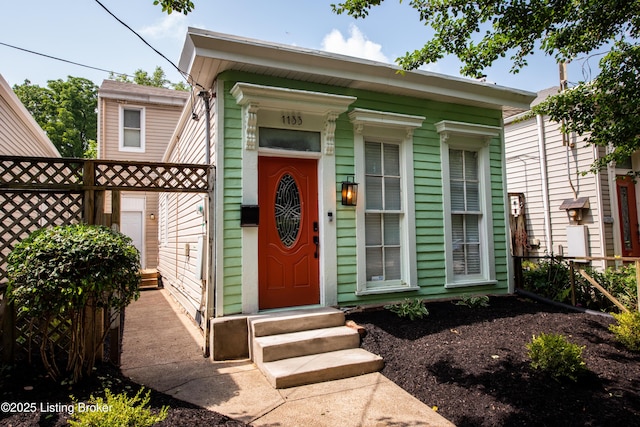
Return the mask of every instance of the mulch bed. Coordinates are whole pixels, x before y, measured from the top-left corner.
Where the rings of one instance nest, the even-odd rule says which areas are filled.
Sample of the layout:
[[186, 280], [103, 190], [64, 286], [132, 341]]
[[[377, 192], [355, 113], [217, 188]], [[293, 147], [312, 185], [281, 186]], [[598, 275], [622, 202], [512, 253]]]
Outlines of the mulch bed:
[[[108, 364], [98, 365], [95, 375], [90, 379], [74, 386], [65, 386], [55, 383], [48, 378], [34, 374], [33, 370], [21, 369], [3, 370], [0, 377], [0, 402], [29, 404], [36, 403], [37, 412], [11, 412], [0, 411], [0, 425], [17, 427], [48, 426], [52, 427], [67, 426], [70, 415], [65, 406], [72, 403], [71, 394], [79, 401], [88, 401], [92, 394], [96, 396], [106, 387], [114, 394], [125, 392], [132, 398], [140, 390], [141, 386], [122, 375], [118, 369]], [[246, 424], [223, 415], [183, 401], [166, 394], [151, 390], [148, 408], [157, 413], [164, 405], [169, 406], [168, 417], [155, 426], [214, 426], [237, 427], [246, 426]], [[57, 403], [62, 410], [55, 411]], [[142, 394], [146, 394], [146, 387]]]
[[[640, 415], [640, 354], [630, 352], [615, 342], [607, 327], [614, 319], [561, 309], [519, 297], [492, 297], [489, 307], [474, 309], [448, 302], [430, 302], [426, 305], [430, 313], [428, 317], [412, 321], [382, 309], [349, 314], [348, 318], [365, 327], [368, 333], [363, 340], [363, 347], [385, 358], [384, 375], [458, 426], [580, 426], [637, 425]], [[69, 404], [71, 393], [80, 400], [87, 400], [91, 394], [108, 387], [114, 394], [125, 390], [132, 396], [141, 388], [109, 365], [101, 365], [92, 379], [74, 387], [62, 386], [24, 369], [0, 370], [0, 402]], [[565, 335], [570, 341], [585, 347], [583, 354], [589, 372], [576, 382], [555, 380], [530, 368], [525, 345], [535, 335], [554, 332]], [[170, 408], [168, 418], [160, 426], [186, 425], [195, 426], [242, 426], [246, 424], [152, 390], [150, 406], [154, 411], [167, 404]], [[0, 425], [21, 426], [65, 426], [68, 416], [65, 411], [37, 413], [14, 413], [0, 412]]]
[[[429, 316], [415, 321], [399, 317], [386, 310], [353, 313], [348, 317], [368, 330], [361, 346], [385, 359], [384, 375], [458, 426], [582, 426], [637, 425], [640, 419], [640, 354], [630, 352], [614, 341], [608, 325], [615, 322], [612, 318], [566, 310], [514, 296], [491, 298], [489, 307], [471, 308], [448, 302], [427, 302]], [[589, 371], [575, 382], [568, 380], [558, 381], [530, 367], [525, 344], [541, 333], [561, 333], [571, 342], [584, 346], [583, 357]]]

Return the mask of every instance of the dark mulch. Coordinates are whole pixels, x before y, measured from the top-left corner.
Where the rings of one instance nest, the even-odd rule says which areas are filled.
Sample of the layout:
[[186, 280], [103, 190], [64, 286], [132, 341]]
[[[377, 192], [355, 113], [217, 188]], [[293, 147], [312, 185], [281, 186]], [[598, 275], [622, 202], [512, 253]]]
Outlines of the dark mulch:
[[[473, 309], [448, 302], [427, 302], [430, 315], [422, 320], [411, 321], [384, 310], [351, 313], [348, 317], [365, 327], [368, 333], [363, 341], [363, 347], [385, 358], [384, 375], [459, 426], [582, 426], [637, 425], [640, 414], [640, 355], [628, 351], [614, 342], [608, 327], [613, 319], [565, 310], [517, 297], [492, 297], [489, 307]], [[102, 365], [91, 380], [73, 387], [62, 386], [24, 370], [3, 370], [0, 374], [0, 402], [57, 404], [69, 404], [71, 393], [80, 400], [87, 400], [90, 394], [108, 387], [115, 393], [127, 390], [131, 396], [140, 389], [139, 385], [122, 376], [119, 371], [107, 365]], [[550, 332], [564, 334], [571, 341], [585, 346], [583, 354], [589, 372], [576, 382], [554, 380], [530, 368], [525, 346], [534, 335]], [[159, 425], [222, 426], [241, 426], [245, 424], [152, 390], [150, 406], [154, 411], [167, 404], [170, 408], [168, 418]], [[0, 425], [23, 426], [64, 426], [69, 415], [64, 411], [25, 413], [8, 413], [0, 411]]]
[[[88, 401], [91, 395], [97, 396], [104, 388], [109, 388], [114, 395], [125, 391], [132, 398], [142, 387], [125, 377], [112, 365], [104, 364], [98, 367], [94, 376], [89, 380], [73, 386], [63, 386], [40, 375], [34, 374], [32, 370], [22, 369], [3, 370], [0, 377], [0, 402], [28, 404], [36, 403], [37, 412], [11, 412], [0, 411], [0, 425], [19, 427], [44, 426], [66, 426], [70, 415], [66, 407], [72, 403], [71, 394], [79, 401]], [[246, 424], [232, 419], [223, 415], [177, 399], [151, 389], [148, 407], [155, 413], [166, 404], [169, 408], [167, 419], [155, 426], [216, 426], [235, 427], [246, 426]]]
[[[370, 311], [352, 314], [348, 317], [366, 328], [367, 334], [363, 341], [363, 348], [382, 356], [385, 360], [384, 375], [458, 426], [618, 426], [637, 425], [640, 419], [640, 354], [630, 352], [614, 341], [607, 327], [614, 319], [566, 310], [514, 296], [491, 298], [489, 307], [474, 309], [449, 302], [427, 302], [429, 316], [413, 322], [385, 310]], [[575, 383], [569, 380], [557, 381], [531, 368], [525, 345], [539, 333], [562, 333], [572, 342], [584, 347], [583, 356], [589, 371]]]

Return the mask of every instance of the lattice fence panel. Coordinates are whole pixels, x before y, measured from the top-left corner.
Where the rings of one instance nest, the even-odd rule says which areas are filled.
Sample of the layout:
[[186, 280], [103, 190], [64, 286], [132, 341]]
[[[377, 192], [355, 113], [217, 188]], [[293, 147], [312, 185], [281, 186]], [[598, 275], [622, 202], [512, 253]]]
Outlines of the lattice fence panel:
[[0, 287], [6, 283], [6, 259], [15, 246], [32, 232], [43, 227], [77, 223], [81, 222], [83, 211], [83, 194], [79, 192], [36, 192], [14, 191], [1, 191], [0, 196], [0, 205], [2, 209], [0, 213], [0, 222], [3, 226], [0, 230], [0, 259], [2, 263], [0, 267]]
[[[206, 165], [154, 163], [141, 163], [101, 160], [0, 156], [0, 225], [0, 305], [2, 305], [7, 281], [6, 262], [8, 256], [18, 243], [35, 230], [50, 226], [78, 223], [83, 220], [85, 191], [91, 196], [95, 190], [105, 190], [187, 192], [205, 193], [211, 191], [209, 179], [213, 169]], [[29, 321], [20, 315], [18, 309], [14, 320], [12, 309], [5, 306], [5, 311], [0, 307], [0, 331], [3, 335], [8, 332], [4, 319], [11, 319], [10, 333], [16, 335], [12, 353], [16, 358], [28, 354]], [[56, 346], [61, 352], [70, 337], [67, 324], [61, 321], [55, 330]], [[2, 346], [7, 344], [6, 335], [0, 337], [0, 354], [9, 354]], [[38, 343], [32, 342], [32, 351], [37, 351]]]
[[41, 188], [47, 188], [65, 186], [78, 186], [82, 184], [83, 177], [84, 161], [80, 159], [67, 159], [41, 158], [0, 156], [0, 181], [3, 188], [21, 188], [37, 186]]
[[[8, 256], [18, 243], [27, 237], [32, 232], [43, 227], [78, 223], [82, 220], [83, 208], [83, 192], [37, 192], [15, 191], [0, 191], [0, 222], [3, 226], [0, 230], [0, 290], [5, 287], [8, 280], [6, 270]], [[37, 340], [30, 343], [29, 338], [32, 332], [29, 325], [29, 320], [18, 309], [13, 324], [13, 334], [15, 334], [15, 342], [13, 350], [14, 359], [28, 358], [30, 344], [32, 354], [37, 354], [39, 344]], [[58, 320], [53, 335], [56, 352], [62, 351], [70, 339], [69, 326]], [[2, 339], [0, 343], [0, 354], [7, 350], [3, 348], [6, 340]], [[7, 311], [2, 316], [10, 315]]]
[[[14, 334], [15, 334], [14, 361], [28, 360], [29, 356], [34, 360], [39, 360], [39, 351], [41, 343], [41, 332], [39, 323], [37, 321], [31, 322], [29, 317], [18, 310], [16, 314]], [[67, 350], [70, 345], [72, 337], [71, 329], [72, 325], [71, 319], [57, 318], [52, 321], [49, 331], [50, 343], [55, 355], [56, 360], [65, 360], [68, 356]]]
[[132, 188], [140, 188], [146, 191], [155, 190], [187, 192], [206, 192], [208, 188], [208, 167], [204, 165], [181, 165], [145, 163], [122, 163], [100, 162], [95, 164], [95, 185], [99, 187], [127, 189]]

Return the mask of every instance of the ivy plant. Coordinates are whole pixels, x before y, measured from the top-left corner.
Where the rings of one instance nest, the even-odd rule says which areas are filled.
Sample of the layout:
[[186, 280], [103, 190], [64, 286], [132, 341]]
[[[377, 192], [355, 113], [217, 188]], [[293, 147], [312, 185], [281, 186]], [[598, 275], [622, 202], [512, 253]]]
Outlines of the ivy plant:
[[[40, 355], [45, 367], [52, 378], [57, 379], [64, 373], [70, 375], [73, 381], [77, 381], [92, 372], [97, 352], [105, 338], [109, 325], [99, 330], [98, 319], [103, 309], [110, 314], [109, 318], [112, 322], [124, 307], [139, 297], [140, 269], [139, 254], [130, 238], [107, 227], [79, 224], [40, 229], [18, 244], [8, 257], [7, 273], [8, 279], [7, 297], [17, 310], [29, 319], [30, 327], [40, 345]], [[57, 364], [58, 360], [53, 343], [57, 333], [56, 328], [63, 322], [69, 326], [71, 336], [65, 349], [67, 360], [66, 369], [60, 369]]]

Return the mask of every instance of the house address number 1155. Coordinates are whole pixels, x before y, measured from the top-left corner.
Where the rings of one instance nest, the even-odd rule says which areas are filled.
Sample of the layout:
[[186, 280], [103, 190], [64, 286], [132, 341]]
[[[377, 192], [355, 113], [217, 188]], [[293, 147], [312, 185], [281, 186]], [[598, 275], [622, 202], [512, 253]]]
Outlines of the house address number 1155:
[[296, 126], [302, 126], [303, 122], [303, 119], [301, 114], [282, 114], [282, 117], [281, 115], [283, 125]]

